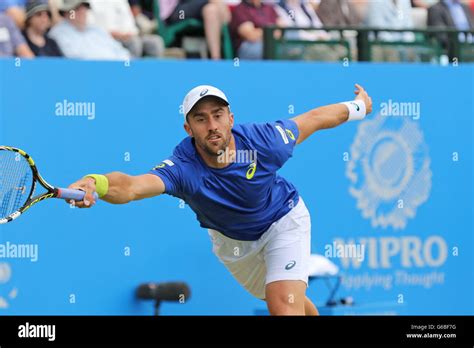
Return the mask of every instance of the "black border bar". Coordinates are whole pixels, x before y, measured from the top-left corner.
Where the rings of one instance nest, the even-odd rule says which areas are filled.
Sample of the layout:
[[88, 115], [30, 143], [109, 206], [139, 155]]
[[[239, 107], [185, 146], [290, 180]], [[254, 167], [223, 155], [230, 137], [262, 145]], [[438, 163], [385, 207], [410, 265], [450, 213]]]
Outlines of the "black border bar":
[[[297, 344], [397, 344], [426, 345], [430, 346], [442, 344], [450, 346], [459, 345], [474, 347], [474, 316], [336, 316], [302, 317], [240, 316], [2, 316], [0, 320], [0, 348], [7, 348], [12, 346], [82, 344], [126, 344], [135, 345], [168, 343], [175, 344], [217, 344], [221, 345], [236, 344], [287, 344], [291, 346]], [[52, 342], [46, 337], [19, 337], [20, 328], [26, 333], [26, 322], [30, 333], [35, 334], [35, 329], [42, 330], [47, 337], [45, 327], [32, 329], [32, 325], [55, 325], [55, 338]], [[407, 335], [422, 335], [417, 337]]]

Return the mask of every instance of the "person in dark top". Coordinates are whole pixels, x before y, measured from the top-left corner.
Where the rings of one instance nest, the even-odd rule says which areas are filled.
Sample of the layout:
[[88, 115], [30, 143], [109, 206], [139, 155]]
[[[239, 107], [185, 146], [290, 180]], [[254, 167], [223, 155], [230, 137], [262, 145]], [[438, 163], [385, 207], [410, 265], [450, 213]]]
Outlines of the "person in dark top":
[[[470, 11], [469, 7], [458, 0], [439, 0], [439, 2], [429, 8], [428, 13], [427, 24], [429, 28], [433, 28], [442, 29], [447, 28], [461, 30], [474, 30], [474, 19]], [[441, 45], [442, 47], [446, 49], [449, 59], [454, 59], [458, 54], [455, 49], [455, 43], [452, 41], [456, 40], [456, 35], [454, 39], [446, 33], [441, 32], [434, 35]], [[462, 33], [457, 34], [457, 40], [460, 42], [474, 43], [473, 35]]]
[[192, 18], [201, 20], [204, 26], [204, 31], [210, 54], [212, 60], [216, 60], [221, 59], [221, 32], [222, 26], [230, 22], [231, 14], [227, 5], [224, 0], [158, 0], [160, 9], [160, 17], [169, 25], [181, 22], [186, 19]]
[[47, 0], [31, 0], [27, 2], [26, 13], [26, 22], [23, 34], [30, 48], [36, 56], [43, 56], [62, 57], [63, 54], [55, 41], [47, 36], [47, 32], [51, 26], [51, 12]]
[[33, 58], [34, 56], [30, 49], [26, 43], [24, 38], [16, 25], [11, 17], [4, 13], [0, 11], [0, 58], [5, 57], [12, 57], [14, 56], [28, 58]]
[[260, 0], [243, 0], [232, 12], [231, 31], [233, 38], [234, 47], [239, 58], [244, 59], [263, 59], [263, 28], [266, 26], [273, 26], [279, 24], [278, 20], [278, 16], [273, 5], [264, 3]]

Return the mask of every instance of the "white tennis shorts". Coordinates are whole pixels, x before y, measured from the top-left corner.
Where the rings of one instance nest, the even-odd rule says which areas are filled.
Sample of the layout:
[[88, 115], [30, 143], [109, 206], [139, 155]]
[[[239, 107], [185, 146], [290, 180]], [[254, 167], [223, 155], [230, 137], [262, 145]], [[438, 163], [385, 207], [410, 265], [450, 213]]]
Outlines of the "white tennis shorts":
[[246, 290], [259, 299], [265, 299], [265, 286], [272, 282], [284, 280], [300, 280], [308, 284], [308, 263], [310, 255], [311, 239], [311, 225], [309, 212], [300, 196], [299, 203], [284, 216], [272, 224], [268, 230], [257, 241], [240, 241], [229, 238], [215, 230], [208, 229], [213, 246], [213, 252], [231, 273], [234, 277]]

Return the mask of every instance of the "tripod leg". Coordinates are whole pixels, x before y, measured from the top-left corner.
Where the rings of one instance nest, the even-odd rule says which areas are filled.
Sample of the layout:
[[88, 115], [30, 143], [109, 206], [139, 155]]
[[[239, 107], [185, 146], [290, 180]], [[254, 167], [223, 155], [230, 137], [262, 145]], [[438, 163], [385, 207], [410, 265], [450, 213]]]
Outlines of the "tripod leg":
[[156, 301], [154, 307], [154, 316], [159, 316], [159, 313], [160, 301]]

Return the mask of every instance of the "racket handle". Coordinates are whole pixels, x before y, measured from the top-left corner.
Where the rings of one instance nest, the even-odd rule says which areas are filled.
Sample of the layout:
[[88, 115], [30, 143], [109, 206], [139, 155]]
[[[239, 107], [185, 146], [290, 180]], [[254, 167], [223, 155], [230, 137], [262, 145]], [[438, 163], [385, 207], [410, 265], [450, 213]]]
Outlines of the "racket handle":
[[[84, 191], [73, 189], [59, 188], [57, 189], [58, 195], [57, 193], [57, 198], [63, 199], [68, 201], [71, 200], [77, 201], [81, 201], [84, 199], [85, 193]], [[98, 195], [96, 192], [93, 193], [95, 201], [99, 199]]]

